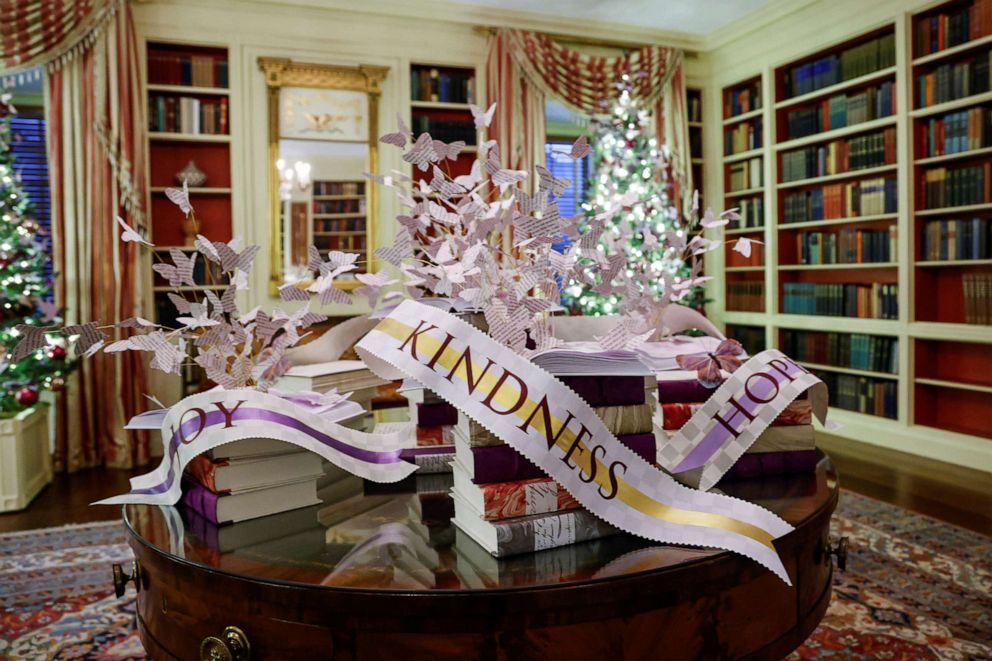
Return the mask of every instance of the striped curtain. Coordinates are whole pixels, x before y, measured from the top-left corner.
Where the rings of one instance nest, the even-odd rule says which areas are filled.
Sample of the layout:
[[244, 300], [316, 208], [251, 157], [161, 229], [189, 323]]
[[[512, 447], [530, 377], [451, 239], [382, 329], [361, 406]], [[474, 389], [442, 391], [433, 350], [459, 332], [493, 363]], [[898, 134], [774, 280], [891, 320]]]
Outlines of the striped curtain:
[[[65, 323], [75, 324], [93, 320], [114, 321], [141, 314], [143, 276], [136, 244], [119, 242], [115, 216], [119, 214], [134, 226], [142, 226], [145, 203], [145, 124], [141, 101], [138, 54], [130, 7], [121, 3], [88, 48], [47, 71], [45, 115], [48, 122], [48, 156], [52, 195], [52, 221], [57, 302], [65, 309]], [[147, 462], [150, 443], [146, 434], [123, 431], [127, 418], [145, 408], [142, 402], [145, 385], [141, 356], [135, 352], [100, 354], [80, 362], [80, 367], [67, 381], [65, 396], [61, 397], [55, 460], [60, 469], [70, 471], [101, 464], [127, 468]]]
[[[530, 117], [518, 107], [529, 93], [531, 98], [553, 98], [575, 112], [587, 115], [602, 115], [610, 112], [618, 95], [617, 85], [623, 74], [628, 74], [631, 93], [646, 107], [653, 107], [660, 140], [669, 150], [669, 164], [676, 189], [687, 191], [692, 190], [685, 89], [682, 73], [682, 50], [660, 46], [645, 46], [628, 50], [616, 56], [593, 55], [565, 46], [547, 34], [503, 27], [491, 35], [488, 75], [489, 100], [506, 105], [508, 97], [513, 103], [513, 113], [504, 118], [508, 125], [500, 128], [499, 133], [522, 152], [527, 138], [512, 140], [514, 126], [523, 126], [526, 132]], [[494, 55], [498, 56], [499, 67], [493, 67]]]

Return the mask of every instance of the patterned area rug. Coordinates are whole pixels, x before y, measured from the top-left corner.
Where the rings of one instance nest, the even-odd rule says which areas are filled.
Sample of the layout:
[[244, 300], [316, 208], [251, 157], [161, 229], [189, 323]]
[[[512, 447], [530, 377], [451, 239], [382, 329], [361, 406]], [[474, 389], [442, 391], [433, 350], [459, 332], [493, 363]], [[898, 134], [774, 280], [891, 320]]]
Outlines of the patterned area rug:
[[[939, 659], [992, 660], [992, 539], [908, 511], [845, 491], [834, 519], [834, 533], [848, 536], [851, 544], [846, 573], [836, 573], [835, 596], [820, 627], [789, 659], [885, 659], [902, 660]], [[131, 559], [118, 521], [0, 535], [0, 660], [79, 659], [118, 661], [146, 659], [134, 628], [134, 594], [119, 600], [113, 596], [109, 566]]]

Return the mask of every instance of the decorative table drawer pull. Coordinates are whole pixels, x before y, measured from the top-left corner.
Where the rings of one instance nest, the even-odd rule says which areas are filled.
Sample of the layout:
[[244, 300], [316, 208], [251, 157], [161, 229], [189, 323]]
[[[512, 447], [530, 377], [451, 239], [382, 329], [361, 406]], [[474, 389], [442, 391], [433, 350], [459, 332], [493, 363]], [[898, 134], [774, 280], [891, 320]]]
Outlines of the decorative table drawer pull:
[[250, 644], [245, 633], [235, 626], [228, 626], [221, 637], [209, 636], [203, 639], [200, 648], [200, 661], [247, 661], [250, 657]]

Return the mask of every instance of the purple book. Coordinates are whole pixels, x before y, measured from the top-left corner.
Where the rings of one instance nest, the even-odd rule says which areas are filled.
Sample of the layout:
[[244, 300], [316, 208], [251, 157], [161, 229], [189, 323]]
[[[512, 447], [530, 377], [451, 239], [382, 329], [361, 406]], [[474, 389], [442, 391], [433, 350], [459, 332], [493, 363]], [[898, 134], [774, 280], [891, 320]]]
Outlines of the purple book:
[[641, 376], [560, 376], [556, 377], [570, 388], [591, 406], [614, 406], [644, 404], [646, 395], [645, 388], [645, 378]]
[[708, 388], [701, 384], [697, 378], [681, 380], [662, 380], [658, 382], [658, 397], [660, 403], [698, 403], [707, 401], [717, 388]]
[[417, 425], [427, 427], [456, 425], [458, 421], [458, 410], [452, 405], [445, 402], [430, 403], [417, 403]]
[[815, 449], [806, 450], [760, 453], [744, 453], [723, 477], [720, 481], [728, 481], [795, 474], [802, 474], [815, 472], [817, 464], [817, 453]]
[[185, 476], [182, 481], [183, 487], [182, 502], [184, 506], [192, 510], [211, 523], [217, 525], [221, 523], [217, 520], [217, 502], [221, 496], [211, 491], [191, 478]]
[[[546, 476], [544, 471], [508, 445], [477, 447], [470, 448], [458, 444], [456, 452], [459, 457], [472, 462], [473, 466], [466, 466], [473, 474], [472, 482], [482, 484], [532, 479]], [[643, 433], [617, 437], [625, 446], [652, 464], [656, 462], [656, 442], [653, 433]]]

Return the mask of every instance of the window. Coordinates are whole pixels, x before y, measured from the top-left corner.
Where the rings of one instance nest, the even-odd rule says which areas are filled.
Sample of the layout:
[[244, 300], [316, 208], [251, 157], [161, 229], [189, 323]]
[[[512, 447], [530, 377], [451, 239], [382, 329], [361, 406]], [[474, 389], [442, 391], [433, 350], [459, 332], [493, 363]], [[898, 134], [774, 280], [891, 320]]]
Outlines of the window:
[[562, 216], [573, 216], [581, 211], [580, 205], [584, 200], [589, 185], [590, 171], [590, 157], [586, 156], [578, 160], [574, 160], [568, 155], [574, 141], [555, 140], [547, 142], [545, 146], [546, 166], [555, 177], [565, 177], [572, 182], [556, 200]]
[[[21, 177], [21, 186], [32, 206], [31, 214], [40, 227], [39, 234], [51, 236], [50, 201], [46, 148], [46, 122], [40, 115], [29, 112], [22, 112], [11, 119], [11, 151], [15, 158], [14, 169]], [[50, 261], [46, 264], [46, 276], [52, 277], [52, 265]], [[48, 241], [48, 250], [51, 251], [51, 241]]]

